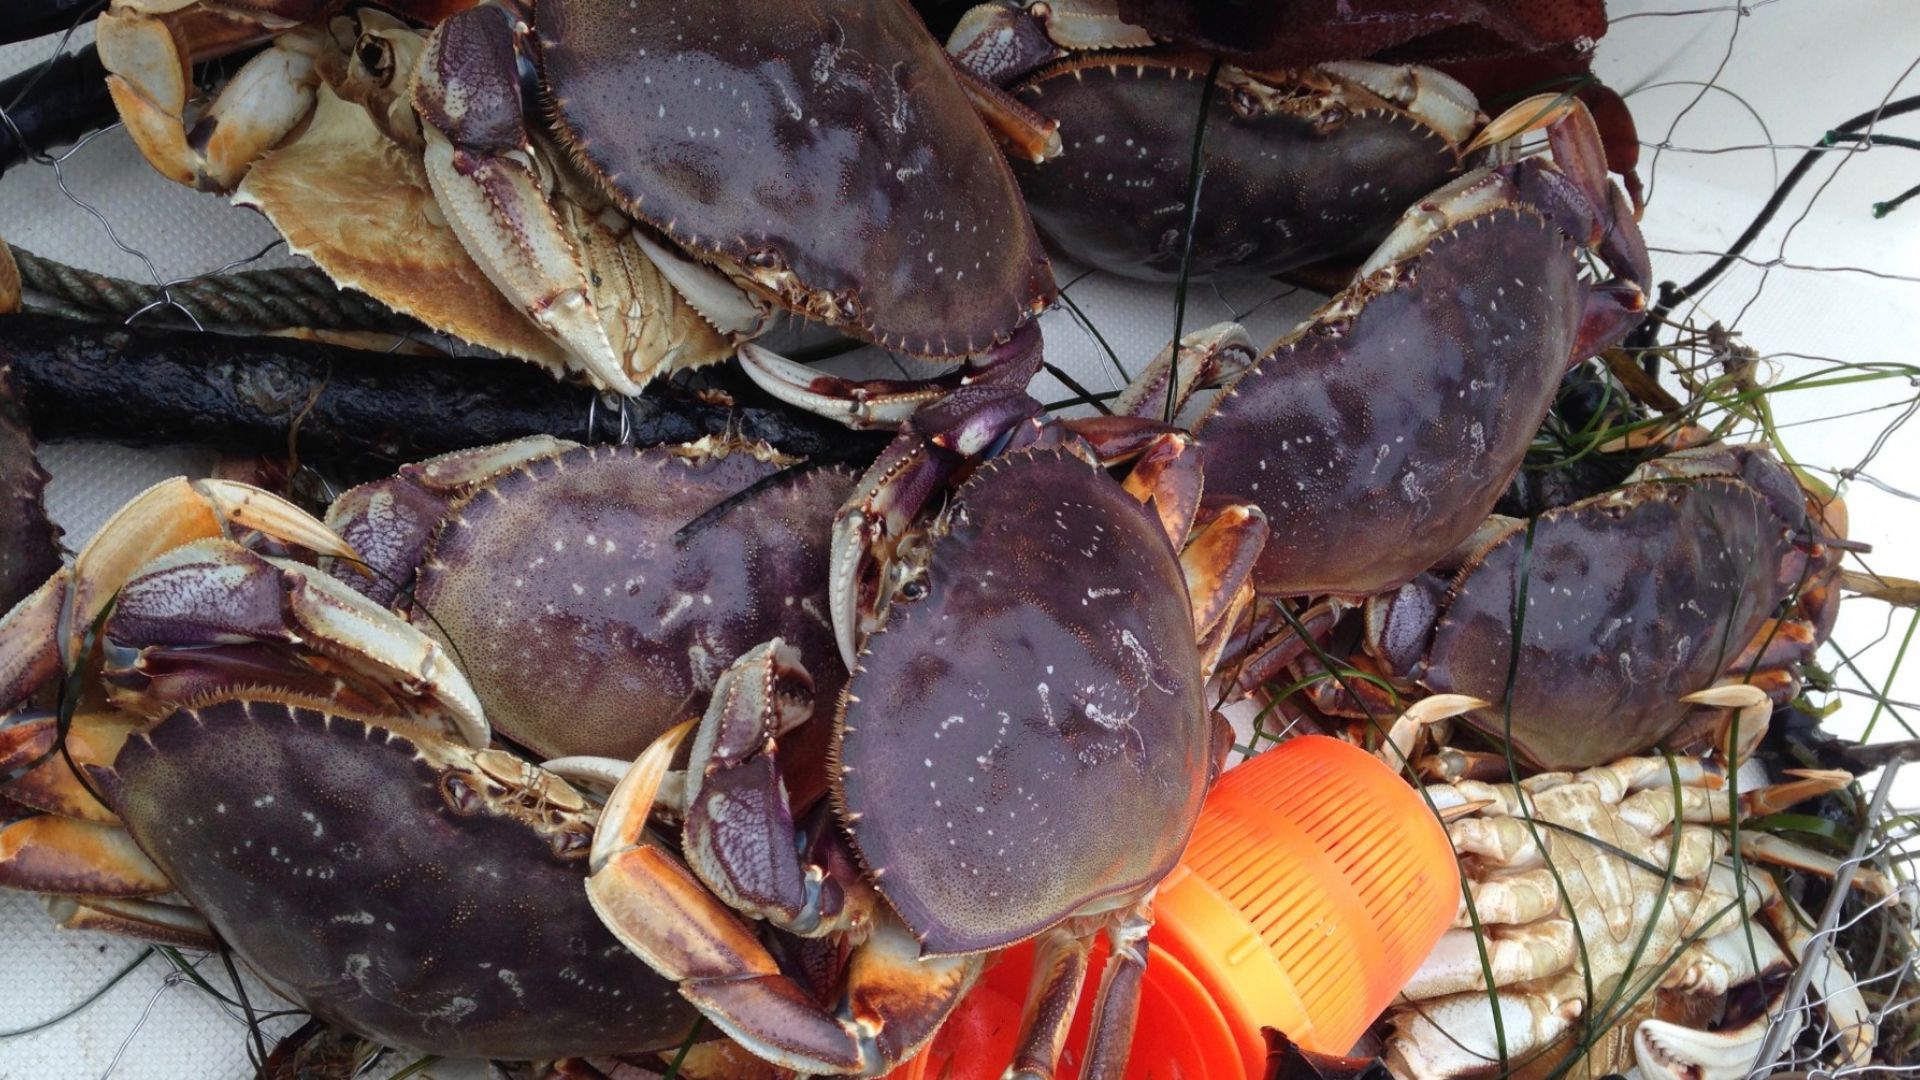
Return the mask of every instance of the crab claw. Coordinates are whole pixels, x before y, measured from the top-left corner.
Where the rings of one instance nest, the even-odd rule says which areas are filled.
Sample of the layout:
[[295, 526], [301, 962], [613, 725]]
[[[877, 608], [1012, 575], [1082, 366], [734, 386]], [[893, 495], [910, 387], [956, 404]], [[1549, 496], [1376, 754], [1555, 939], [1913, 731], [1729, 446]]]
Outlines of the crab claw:
[[1511, 107], [1483, 127], [1466, 145], [1463, 152], [1471, 154], [1495, 145], [1510, 142], [1534, 131], [1544, 130], [1567, 119], [1578, 104], [1576, 99], [1564, 94], [1540, 94], [1527, 98]]
[[646, 825], [662, 783], [680, 746], [693, 733], [698, 720], [687, 720], [663, 733], [631, 764], [608, 798], [601, 815], [603, 826], [596, 831], [589, 855], [591, 872], [596, 875], [621, 856], [643, 846]]
[[571, 360], [599, 384], [625, 396], [639, 394], [641, 385], [621, 366], [594, 301], [593, 288], [578, 253], [550, 204], [534, 162], [534, 151], [514, 64], [524, 29], [505, 8], [485, 7], [458, 14], [435, 31], [418, 62], [413, 90], [414, 106], [422, 122], [427, 177], [450, 226], [490, 279], [529, 318], [568, 350]]
[[[280, 676], [276, 647], [297, 644], [360, 678], [395, 702], [438, 720], [457, 738], [473, 747], [486, 747], [491, 733], [478, 697], [440, 643], [375, 602], [312, 567], [288, 560], [264, 557], [229, 541], [214, 539], [185, 544], [151, 561], [119, 592], [119, 602], [103, 629], [109, 646], [106, 679], [111, 685], [133, 687], [149, 709], [187, 707], [214, 694], [259, 681], [262, 667]], [[324, 700], [356, 693], [348, 682], [328, 673], [318, 680], [304, 676], [303, 668], [272, 681], [288, 685], [299, 699]], [[168, 657], [179, 652], [184, 641], [196, 662], [177, 681]]]
[[0, 618], [0, 710], [14, 708], [59, 672], [76, 664], [97, 621], [124, 586], [157, 556], [195, 540], [254, 532], [313, 552], [358, 561], [358, 555], [348, 543], [293, 504], [259, 489], [231, 481], [171, 479], [150, 487], [118, 510], [78, 555], [71, 569], [63, 569]]
[[[1469, 146], [1469, 151], [1509, 142], [1528, 132], [1545, 129], [1551, 151], [1551, 164], [1534, 159], [1500, 167], [1495, 174], [1503, 178], [1514, 196], [1538, 209], [1580, 245], [1594, 253], [1616, 276], [1591, 287], [1570, 364], [1616, 345], [1640, 321], [1652, 275], [1649, 257], [1629, 199], [1608, 178], [1605, 152], [1596, 123], [1587, 108], [1575, 98], [1547, 93], [1523, 100], [1487, 125]], [[1470, 174], [1464, 181], [1474, 181], [1481, 174]]]
[[21, 600], [0, 619], [0, 715], [14, 709], [63, 671], [61, 651], [61, 618], [72, 589], [72, 571], [64, 567], [39, 588]]
[[188, 103], [195, 93], [190, 66], [195, 59], [228, 53], [272, 36], [271, 20], [307, 18], [313, 5], [296, 0], [267, 3], [251, 18], [193, 5], [171, 4], [166, 14], [119, 10], [117, 3], [97, 19], [97, 45], [113, 102], [137, 148], [154, 168], [174, 181], [208, 191], [230, 191], [254, 162], [278, 143], [311, 112], [318, 83], [317, 55], [331, 47], [325, 26], [304, 27], [286, 34], [240, 68], [201, 119], [188, 122]]
[[1367, 61], [1336, 61], [1318, 65], [1319, 69], [1351, 81], [1428, 122], [1455, 144], [1465, 141], [1475, 125], [1484, 121], [1476, 96], [1463, 84], [1442, 72], [1420, 65], [1396, 65]]
[[1002, 2], [983, 3], [964, 12], [947, 41], [947, 50], [961, 68], [986, 81], [1005, 86], [1066, 55], [1071, 51], [1149, 47], [1155, 41], [1145, 29], [1123, 22], [1112, 4], [1088, 3], [1078, 0], [1040, 4]]
[[1718, 685], [1683, 696], [1680, 700], [1688, 704], [1732, 710], [1731, 714], [1723, 714], [1717, 725], [1720, 735], [1714, 741], [1728, 762], [1746, 761], [1769, 730], [1772, 700], [1764, 690], [1748, 682]]
[[849, 956], [841, 1006], [824, 1008], [784, 972], [743, 913], [807, 934], [822, 914], [824, 867], [799, 867], [791, 815], [778, 781], [752, 763], [771, 765], [771, 738], [806, 712], [796, 679], [806, 679], [795, 652], [776, 639], [744, 654], [722, 677], [692, 747], [690, 811], [682, 845], [698, 873], [645, 834], [656, 794], [692, 722], [675, 727], [645, 750], [608, 799], [590, 851], [589, 900], [609, 931], [651, 967], [679, 983], [682, 995], [728, 1035], [767, 1061], [805, 1073], [879, 1075], [923, 1046], [979, 973], [979, 957], [921, 957], [917, 942], [854, 877], [846, 882], [849, 923], [861, 925], [865, 940]]
[[964, 387], [914, 414], [863, 477], [851, 498], [834, 517], [828, 583], [831, 620], [844, 662], [853, 671], [865, 639], [883, 623], [893, 597], [915, 571], [908, 558], [908, 525], [965, 465], [1044, 412], [1037, 402], [1018, 389], [996, 386]]
[[1418, 739], [1428, 726], [1477, 709], [1490, 707], [1490, 702], [1464, 694], [1435, 694], [1417, 701], [1405, 709], [1390, 727], [1382, 745], [1375, 753], [1382, 762], [1398, 773], [1413, 761]]

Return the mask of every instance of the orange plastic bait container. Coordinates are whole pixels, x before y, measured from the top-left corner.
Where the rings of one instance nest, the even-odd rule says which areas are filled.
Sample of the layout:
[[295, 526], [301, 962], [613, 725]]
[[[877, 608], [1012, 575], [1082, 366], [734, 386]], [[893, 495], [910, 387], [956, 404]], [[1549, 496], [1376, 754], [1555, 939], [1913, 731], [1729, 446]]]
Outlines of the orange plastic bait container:
[[[1450, 923], [1458, 902], [1458, 867], [1443, 829], [1415, 789], [1363, 750], [1332, 738], [1295, 738], [1225, 774], [1209, 795], [1184, 859], [1160, 888], [1127, 1080], [1260, 1077], [1267, 1056], [1261, 1028], [1279, 1028], [1307, 1050], [1344, 1054], [1411, 976]], [[1000, 1076], [1012, 1054], [1031, 965], [1031, 949], [1023, 946], [1000, 959], [958, 1009], [930, 1048], [892, 1076], [988, 1080]], [[1104, 944], [1097, 951], [1061, 1065], [1064, 1080], [1077, 1078]]]

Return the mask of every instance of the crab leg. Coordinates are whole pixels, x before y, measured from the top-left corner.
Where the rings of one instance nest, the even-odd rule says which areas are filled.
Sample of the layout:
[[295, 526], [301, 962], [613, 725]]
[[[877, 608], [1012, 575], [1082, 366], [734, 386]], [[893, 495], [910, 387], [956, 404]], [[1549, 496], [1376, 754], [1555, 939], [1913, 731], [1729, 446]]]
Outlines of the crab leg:
[[[1549, 976], [1570, 969], [1579, 954], [1573, 923], [1565, 918], [1553, 918], [1518, 926], [1484, 924], [1479, 936], [1471, 927], [1448, 930], [1400, 993], [1406, 1000], [1424, 1000], [1467, 991], [1485, 991], [1490, 967], [1494, 985], [1502, 987]], [[1488, 963], [1482, 967], [1479, 951], [1483, 942]], [[1491, 903], [1490, 910], [1499, 910], [1500, 905]]]
[[45, 893], [114, 897], [154, 896], [171, 891], [173, 886], [162, 871], [134, 843], [132, 837], [120, 827], [48, 815], [17, 821], [0, 831], [0, 887]]
[[1060, 155], [1063, 148], [1057, 121], [1035, 112], [998, 87], [950, 57], [949, 62], [963, 90], [983, 121], [1002, 146], [1011, 154], [1039, 164]]
[[1170, 392], [1173, 412], [1177, 416], [1197, 391], [1213, 384], [1229, 383], [1253, 366], [1259, 354], [1246, 330], [1237, 323], [1224, 322], [1183, 336], [1177, 353], [1171, 344], [1164, 348], [1128, 385], [1110, 405], [1116, 416], [1160, 418], [1166, 414]]
[[0, 775], [13, 777], [0, 783], [0, 797], [41, 812], [114, 826], [119, 820], [74, 773], [67, 758], [82, 766], [110, 764], [135, 725], [119, 713], [81, 713], [73, 717], [66, 735], [64, 755], [55, 753], [58, 736], [57, 719], [50, 716], [24, 721], [0, 731]]
[[1049, 1078], [1065, 1044], [1089, 966], [1090, 937], [1069, 922], [1051, 928], [1036, 939], [1031, 978], [1024, 1003], [1014, 1055], [1002, 1080], [1039, 1080]]
[[[1844, 863], [1839, 859], [1764, 831], [1744, 830], [1740, 833], [1738, 845], [1742, 854], [1749, 859], [1799, 869], [1829, 878], [1836, 876]], [[1882, 897], [1893, 895], [1898, 889], [1897, 884], [1885, 874], [1871, 866], [1857, 865], [1852, 879], [1854, 887], [1872, 895]]]
[[[1254, 634], [1252, 648], [1236, 662], [1234, 675], [1239, 693], [1250, 694], [1277, 678], [1291, 666], [1310, 652], [1310, 642], [1325, 639], [1346, 609], [1344, 602], [1329, 599], [1320, 601], [1295, 617], [1306, 632], [1304, 636], [1285, 625], [1263, 639]], [[1284, 601], [1272, 600], [1276, 605]]]
[[[824, 1009], [781, 970], [746, 920], [673, 855], [645, 838], [646, 819], [675, 750], [686, 734], [684, 726], [666, 734], [643, 754], [609, 799], [593, 844], [588, 897], [613, 934], [662, 974], [681, 983], [681, 993], [728, 1035], [764, 1059], [801, 1072], [876, 1075], [909, 1056], [928, 1040], [980, 971], [980, 957], [922, 958], [916, 941], [856, 879], [843, 883], [847, 911], [872, 912], [871, 936], [854, 952], [838, 1009]], [[699, 736], [710, 748], [743, 739], [753, 725], [743, 724], [749, 699], [764, 705], [762, 722], [778, 727], [780, 648], [777, 642], [758, 648], [731, 667], [729, 693], [717, 693]], [[717, 867], [729, 891], [756, 899], [747, 879], [765, 881], [779, 874], [779, 868], [746, 863], [754, 854], [784, 862], [785, 834], [762, 832], [753, 850], [729, 849]], [[749, 811], [738, 832], [720, 833], [708, 826], [707, 848], [764, 825]], [[780, 809], [757, 803], [777, 819], [792, 820], [775, 782]], [[708, 794], [738, 804], [738, 791], [714, 790]], [[766, 908], [782, 910], [777, 895]]]
[[1808, 1001], [1819, 1001], [1827, 1012], [1834, 1035], [1841, 1068], [1848, 1070], [1859, 1069], [1868, 1063], [1878, 1039], [1878, 1027], [1859, 988], [1859, 983], [1845, 967], [1830, 940], [1818, 940], [1808, 930], [1814, 920], [1789, 899], [1782, 897], [1779, 904], [1770, 906], [1764, 913], [1785, 941], [1788, 951], [1814, 970], [1809, 984]]
[[1147, 961], [1146, 941], [1153, 922], [1150, 896], [1140, 901], [1111, 923], [1107, 929], [1110, 952], [1095, 999], [1087, 1056], [1081, 1075], [1090, 1078], [1118, 1077], [1124, 1073], [1137, 1019], [1140, 993]]
[[836, 377], [787, 359], [752, 342], [741, 345], [738, 356], [743, 369], [755, 383], [778, 400], [857, 430], [899, 426], [925, 405], [941, 399], [959, 387], [986, 385], [1024, 388], [1040, 368], [1044, 353], [1038, 321], [1023, 325], [1007, 341], [988, 350], [966, 356], [961, 366], [942, 376], [917, 380], [878, 380], [856, 381]]
[[216, 936], [210, 925], [199, 914], [184, 906], [141, 898], [55, 896], [43, 896], [43, 903], [56, 924], [66, 929], [97, 930], [156, 943], [209, 951], [216, 947]]

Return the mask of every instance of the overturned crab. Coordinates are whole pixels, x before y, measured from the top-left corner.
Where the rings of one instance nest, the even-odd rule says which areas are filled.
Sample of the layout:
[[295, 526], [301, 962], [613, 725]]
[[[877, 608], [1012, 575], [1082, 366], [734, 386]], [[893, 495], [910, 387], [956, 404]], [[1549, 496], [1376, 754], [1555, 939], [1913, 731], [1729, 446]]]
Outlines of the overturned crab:
[[[954, 359], [1001, 342], [1053, 299], [1053, 281], [1008, 169], [970, 100], [1003, 130], [1022, 130], [1031, 119], [987, 87], [967, 88], [905, 3], [621, 6], [575, 0], [489, 4], [449, 16], [427, 35], [376, 11], [329, 18], [346, 5], [325, 0], [275, 0], [261, 8], [119, 0], [101, 20], [100, 47], [120, 110], [143, 153], [169, 177], [221, 191], [243, 183], [238, 196], [266, 211], [294, 245], [338, 279], [450, 333], [584, 374], [597, 385], [629, 395], [654, 376], [720, 359], [764, 328], [774, 305], [911, 355]], [[278, 35], [197, 120], [189, 103], [188, 61]], [[551, 110], [551, 126], [523, 106], [535, 99]], [[498, 295], [471, 300], [479, 280]]]
[[1209, 56], [1156, 42], [1146, 30], [1121, 21], [1114, 4], [1088, 0], [1000, 0], [971, 10], [947, 43], [959, 62], [1006, 89], [1015, 101], [1058, 123], [1063, 153], [1048, 161], [1013, 155], [1013, 166], [1037, 226], [1063, 253], [1099, 268], [1135, 278], [1172, 280], [1186, 267], [1194, 279], [1267, 276], [1327, 258], [1360, 257], [1377, 244], [1403, 209], [1459, 172], [1480, 118], [1473, 93], [1431, 67], [1348, 61], [1290, 70], [1221, 65], [1209, 103], [1189, 259], [1187, 209], [1199, 95], [1209, 73]]
[[[1838, 1035], [1838, 1065], [1863, 1064], [1876, 1038], [1865, 1001], [1829, 944], [1812, 940], [1807, 920], [1751, 860], [1743, 874], [1729, 857], [1729, 840], [1713, 826], [1769, 813], [1849, 782], [1845, 773], [1799, 773], [1788, 782], [1743, 792], [1730, 804], [1723, 768], [1696, 758], [1636, 757], [1573, 773], [1544, 773], [1511, 785], [1461, 780], [1428, 785], [1426, 792], [1448, 825], [1469, 883], [1458, 918], [1388, 1014], [1387, 1062], [1398, 1075], [1415, 1080], [1457, 1076], [1499, 1067], [1501, 1056], [1493, 1009], [1502, 1012], [1505, 1055], [1515, 1063], [1564, 1055], [1561, 1041], [1580, 1025], [1621, 1026], [1644, 1077], [1736, 1080], [1772, 1063], [1755, 1060], [1770, 1023], [1801, 1024], [1802, 1012], [1783, 1013], [1787, 971], [1804, 965]], [[1621, 1007], [1656, 989], [1713, 999], [1734, 994], [1714, 1031]], [[1743, 854], [1831, 875], [1835, 861], [1761, 833], [1740, 832]], [[1750, 725], [1763, 727], [1769, 704], [1757, 690], [1741, 687]], [[1595, 1072], [1616, 1071], [1628, 1064], [1624, 1050], [1614, 1060], [1593, 1062]], [[1862, 877], [1860, 884], [1884, 890], [1887, 882]], [[1441, 755], [1433, 763], [1442, 770], [1458, 755]], [[1762, 927], [1747, 933], [1747, 919], [1757, 915]]]
[[[1202, 693], [1209, 662], [1248, 591], [1243, 584], [1265, 530], [1257, 510], [1235, 505], [1202, 511], [1189, 440], [1166, 430], [1084, 428], [1091, 446], [1016, 392], [974, 387], [916, 415], [841, 512], [833, 575], [835, 624], [856, 671], [837, 711], [811, 721], [834, 727], [832, 809], [796, 823], [773, 768], [781, 735], [806, 719], [810, 688], [790, 649], [773, 642], [737, 663], [701, 725], [680, 799], [687, 864], [641, 836], [656, 795], [651, 778], [673, 744], [654, 747], [614, 793], [595, 843], [590, 894], [611, 927], [737, 1041], [772, 1061], [803, 1071], [875, 1075], [918, 1052], [978, 974], [986, 953], [1039, 935], [1038, 981], [1014, 1065], [1015, 1075], [1049, 1076], [1085, 973], [1091, 936], [1105, 930], [1114, 946], [1091, 1061], [1117, 1068], [1127, 1052], [1153, 888], [1178, 858], [1223, 745]], [[825, 1007], [776, 965], [748, 918], [793, 935], [842, 937], [854, 950], [836, 1001]], [[1095, 463], [1100, 456], [1136, 458], [1125, 482], [1114, 481]]]
[[[581, 889], [597, 811], [562, 780], [488, 745], [489, 729], [472, 691], [435, 642], [304, 562], [263, 551], [353, 554], [340, 539], [290, 505], [237, 483], [168, 481], [125, 506], [76, 560], [0, 620], [0, 706], [18, 712], [0, 742], [5, 799], [39, 812], [0, 831], [0, 885], [43, 893], [62, 923], [207, 948], [216, 934], [268, 983], [320, 1018], [386, 1044], [439, 1054], [520, 1058], [649, 1050], [681, 1042], [694, 1016], [666, 984], [601, 928]], [[58, 689], [58, 674], [75, 665], [84, 687], [70, 729], [35, 711]], [[97, 626], [101, 659], [89, 659]]]

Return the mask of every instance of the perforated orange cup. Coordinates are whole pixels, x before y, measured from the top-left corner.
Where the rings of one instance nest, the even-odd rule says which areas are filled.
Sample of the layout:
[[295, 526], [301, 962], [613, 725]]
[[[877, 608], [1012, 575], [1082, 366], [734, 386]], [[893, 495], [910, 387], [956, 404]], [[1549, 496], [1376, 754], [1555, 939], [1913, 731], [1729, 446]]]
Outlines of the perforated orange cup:
[[[1307, 1050], [1344, 1054], [1399, 991], [1448, 927], [1458, 902], [1458, 871], [1445, 832], [1417, 792], [1381, 762], [1350, 744], [1323, 737], [1295, 738], [1227, 773], [1210, 793], [1183, 861], [1159, 888], [1127, 1080], [1244, 1076], [1258, 1080], [1267, 1062], [1262, 1028], [1278, 1028]], [[992, 1080], [1011, 1058], [1032, 954], [1024, 946], [999, 960], [919, 1060], [929, 1073], [955, 1080]], [[1062, 1078], [1077, 1078], [1098, 974], [1090, 974], [1061, 1064]]]
[[1340, 740], [1309, 735], [1291, 740], [1224, 775], [1209, 795], [1186, 855], [1157, 893], [1154, 942], [1179, 961], [1205, 989], [1232, 1029], [1251, 1077], [1258, 1075], [1266, 1056], [1262, 1027], [1278, 1028], [1307, 1050], [1344, 1054], [1405, 984], [1448, 927], [1458, 904], [1458, 868], [1444, 829], [1416, 790], [1373, 756]]

